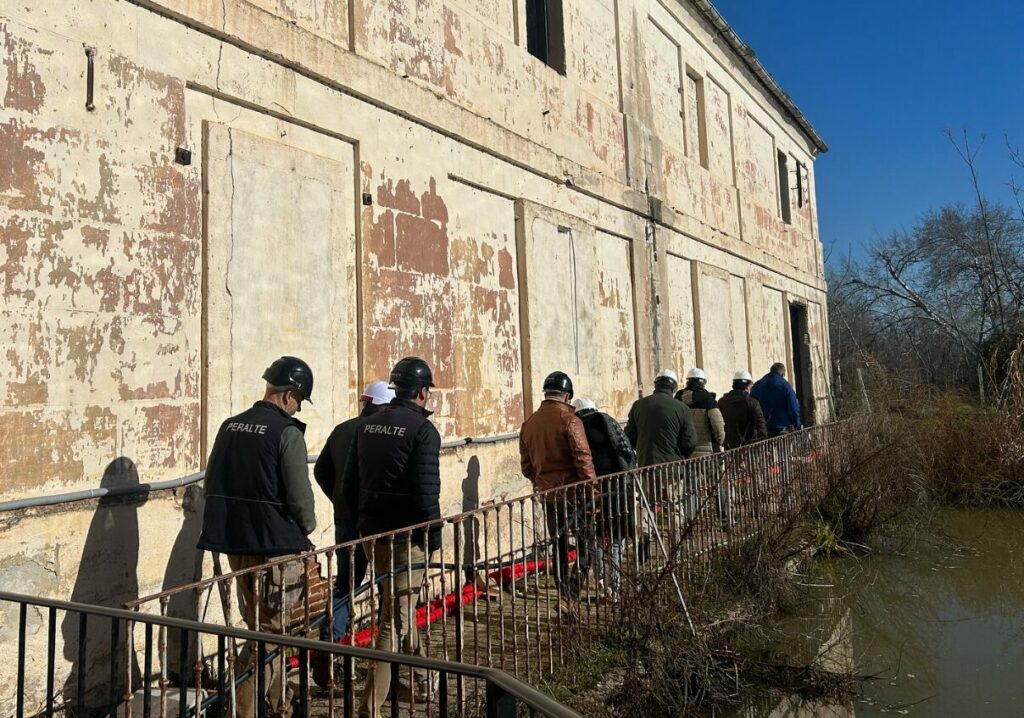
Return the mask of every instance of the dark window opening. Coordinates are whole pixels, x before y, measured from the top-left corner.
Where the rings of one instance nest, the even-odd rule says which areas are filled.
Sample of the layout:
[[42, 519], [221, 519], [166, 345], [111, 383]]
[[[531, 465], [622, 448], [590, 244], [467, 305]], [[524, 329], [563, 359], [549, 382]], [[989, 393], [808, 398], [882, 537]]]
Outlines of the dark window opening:
[[562, 75], [566, 74], [564, 32], [562, 6], [562, 0], [527, 0], [526, 7], [527, 48], [529, 53]]
[[778, 167], [780, 202], [780, 212], [782, 220], [787, 224], [791, 224], [792, 220], [791, 212], [788, 158], [784, 152], [778, 151]]

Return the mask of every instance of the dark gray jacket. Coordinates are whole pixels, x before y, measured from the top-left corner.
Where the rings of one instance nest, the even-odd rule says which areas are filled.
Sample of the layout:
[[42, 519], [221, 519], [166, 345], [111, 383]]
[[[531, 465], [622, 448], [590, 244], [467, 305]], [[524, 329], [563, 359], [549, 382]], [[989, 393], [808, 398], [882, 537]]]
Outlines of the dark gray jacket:
[[690, 409], [683, 403], [674, 399], [670, 391], [656, 389], [652, 394], [636, 401], [631, 407], [625, 433], [636, 449], [640, 467], [682, 460], [688, 457], [697, 445], [697, 438]]

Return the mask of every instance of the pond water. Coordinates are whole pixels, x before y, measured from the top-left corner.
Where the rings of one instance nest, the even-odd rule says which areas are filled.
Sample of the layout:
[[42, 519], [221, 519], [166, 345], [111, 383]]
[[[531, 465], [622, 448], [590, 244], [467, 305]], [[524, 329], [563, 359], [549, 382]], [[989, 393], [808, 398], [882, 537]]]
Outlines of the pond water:
[[858, 675], [874, 677], [862, 683], [862, 695], [843, 705], [809, 705], [782, 698], [742, 711], [745, 716], [837, 715], [842, 716], [910, 715], [915, 716], [1024, 716], [1024, 511], [958, 510], [938, 513], [929, 532], [912, 542], [892, 543], [865, 557], [836, 559], [816, 564], [815, 574], [801, 579], [817, 600], [809, 603], [806, 612], [785, 622], [785, 652], [796, 658], [820, 651], [823, 645], [830, 645], [829, 659], [837, 667], [852, 667]]

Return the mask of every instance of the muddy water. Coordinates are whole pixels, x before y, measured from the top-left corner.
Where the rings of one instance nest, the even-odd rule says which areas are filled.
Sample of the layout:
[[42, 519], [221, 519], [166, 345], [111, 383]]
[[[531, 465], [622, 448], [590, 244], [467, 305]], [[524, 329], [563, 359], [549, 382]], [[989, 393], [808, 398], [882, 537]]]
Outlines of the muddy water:
[[782, 650], [798, 660], [829, 645], [828, 658], [837, 667], [851, 667], [860, 675], [874, 677], [862, 683], [862, 696], [839, 705], [802, 705], [790, 698], [779, 698], [743, 712], [747, 716], [833, 715], [838, 716], [1024, 716], [1024, 511], [945, 511], [936, 516], [932, 531], [910, 543], [892, 542], [865, 558], [842, 558], [819, 564], [814, 575], [803, 577], [806, 590], [817, 598], [803, 615], [786, 622]]

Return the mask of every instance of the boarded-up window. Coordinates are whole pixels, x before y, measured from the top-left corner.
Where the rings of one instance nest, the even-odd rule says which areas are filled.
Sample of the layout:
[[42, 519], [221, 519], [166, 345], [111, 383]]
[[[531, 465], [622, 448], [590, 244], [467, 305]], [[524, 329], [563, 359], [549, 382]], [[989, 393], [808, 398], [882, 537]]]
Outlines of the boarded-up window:
[[727, 91], [710, 76], [705, 86], [706, 108], [708, 120], [708, 142], [709, 168], [713, 174], [730, 183], [735, 183], [731, 110], [731, 99]]
[[707, 112], [705, 98], [704, 80], [699, 74], [689, 69], [686, 74], [685, 96], [686, 108], [686, 154], [699, 162], [702, 167], [708, 168]]
[[708, 377], [709, 390], [720, 392], [726, 387], [734, 369], [735, 353], [735, 328], [732, 320], [731, 303], [731, 288], [728, 274], [716, 271], [710, 272], [702, 269], [699, 297], [700, 299], [702, 366]]
[[284, 354], [298, 355], [311, 365], [316, 379], [313, 404], [303, 408], [302, 418], [311, 427], [306, 439], [312, 448], [320, 445], [335, 422], [352, 413], [357, 380], [356, 347], [353, 156], [350, 144], [325, 139], [333, 153], [331, 158], [215, 123], [209, 125], [205, 160], [209, 191], [207, 208], [206, 271], [209, 278], [206, 303], [207, 436], [210, 441], [221, 420], [260, 399], [264, 388], [260, 376], [271, 361]]
[[746, 329], [746, 303], [743, 278], [730, 275], [721, 270], [702, 266], [699, 296], [700, 302], [702, 366], [708, 376], [708, 385], [711, 390], [721, 393], [728, 390], [732, 375], [738, 370], [746, 368], [749, 362]]
[[553, 370], [568, 372], [578, 387], [577, 394], [593, 397], [601, 409], [617, 417], [624, 417], [636, 395], [637, 367], [630, 242], [589, 228], [569, 228], [550, 217], [528, 216], [526, 235], [530, 381], [535, 405], [539, 397], [543, 378]]
[[765, 372], [772, 363], [781, 362], [788, 364], [788, 358], [786, 346], [786, 326], [785, 313], [788, 309], [782, 291], [763, 285], [758, 300], [754, 305], [754, 321], [751, 328], [755, 335], [751, 344], [752, 363], [751, 372], [756, 374]]
[[653, 111], [654, 130], [664, 143], [682, 150], [685, 146], [683, 119], [683, 104], [680, 96], [682, 84], [680, 50], [674, 39], [652, 21], [647, 23], [647, 51], [644, 56], [644, 62], [650, 89], [650, 99]]
[[680, 375], [696, 362], [695, 328], [691, 270], [691, 261], [673, 254], [668, 254], [666, 259], [667, 283], [668, 294], [660, 299], [668, 306], [668, 320], [666, 349], [664, 363], [666, 367], [676, 370]]
[[778, 181], [777, 160], [774, 138], [765, 127], [760, 124], [748, 114], [746, 127], [747, 143], [743, 160], [745, 172], [746, 186], [754, 202], [764, 208], [772, 210], [778, 206], [777, 188]]

